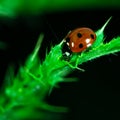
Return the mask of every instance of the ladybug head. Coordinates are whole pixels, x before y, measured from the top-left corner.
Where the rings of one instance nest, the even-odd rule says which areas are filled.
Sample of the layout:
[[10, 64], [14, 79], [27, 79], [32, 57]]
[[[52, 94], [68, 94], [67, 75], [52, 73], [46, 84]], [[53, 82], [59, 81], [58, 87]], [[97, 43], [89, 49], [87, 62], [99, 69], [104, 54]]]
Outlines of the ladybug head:
[[66, 42], [64, 42], [62, 46], [62, 55], [64, 60], [69, 61], [72, 54], [72, 52]]

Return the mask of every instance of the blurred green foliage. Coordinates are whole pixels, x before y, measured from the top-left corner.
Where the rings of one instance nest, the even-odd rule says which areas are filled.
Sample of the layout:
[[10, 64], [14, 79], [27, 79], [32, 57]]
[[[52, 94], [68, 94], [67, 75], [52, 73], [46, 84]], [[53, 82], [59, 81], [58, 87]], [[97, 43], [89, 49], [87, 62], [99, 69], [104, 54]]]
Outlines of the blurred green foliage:
[[71, 0], [28, 0], [30, 1], [26, 0], [0, 0], [0, 13], [1, 15], [10, 16], [14, 16], [18, 14], [18, 13], [25, 14], [35, 14], [39, 13], [50, 12], [50, 11], [52, 12], [64, 10], [68, 10], [83, 9], [85, 10], [90, 9], [107, 9], [105, 8], [115, 9], [119, 8], [120, 4], [120, 1], [118, 0], [103, 0], [105, 1], [97, 0], [86, 0], [88, 1], [82, 0], [73, 0], [75, 1]]

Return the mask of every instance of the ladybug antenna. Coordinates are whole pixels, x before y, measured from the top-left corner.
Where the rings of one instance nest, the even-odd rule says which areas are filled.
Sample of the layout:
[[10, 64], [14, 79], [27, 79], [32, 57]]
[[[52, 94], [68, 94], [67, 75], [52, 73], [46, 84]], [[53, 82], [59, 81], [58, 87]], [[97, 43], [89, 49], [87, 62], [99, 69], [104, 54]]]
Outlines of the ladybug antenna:
[[50, 23], [46, 20], [46, 22], [51, 31], [51, 32], [57, 40], [58, 40], [57, 34], [56, 36], [54, 29], [53, 31], [53, 29]]

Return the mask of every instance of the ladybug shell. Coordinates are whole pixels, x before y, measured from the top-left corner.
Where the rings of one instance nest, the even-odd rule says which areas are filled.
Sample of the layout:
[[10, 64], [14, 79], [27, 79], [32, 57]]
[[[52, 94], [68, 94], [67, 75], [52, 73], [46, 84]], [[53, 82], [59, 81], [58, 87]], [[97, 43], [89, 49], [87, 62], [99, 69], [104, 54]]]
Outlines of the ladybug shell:
[[82, 28], [78, 28], [68, 33], [69, 34], [65, 37], [65, 41], [72, 52], [77, 52], [75, 53], [80, 52], [81, 52], [85, 50], [92, 45], [96, 38], [96, 33], [95, 35], [94, 31], [89, 28], [84, 27]]

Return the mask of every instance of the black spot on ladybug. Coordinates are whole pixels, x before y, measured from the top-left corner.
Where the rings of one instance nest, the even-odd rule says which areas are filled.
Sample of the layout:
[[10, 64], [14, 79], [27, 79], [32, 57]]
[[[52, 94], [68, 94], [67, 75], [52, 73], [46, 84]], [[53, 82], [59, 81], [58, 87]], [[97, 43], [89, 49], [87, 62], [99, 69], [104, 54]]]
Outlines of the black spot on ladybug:
[[83, 44], [81, 42], [79, 45], [79, 48], [83, 48]]
[[94, 39], [94, 35], [92, 34], [90, 34], [91, 38]]
[[66, 42], [69, 42], [70, 40], [70, 38], [68, 36], [66, 39]]
[[80, 38], [82, 37], [82, 34], [81, 33], [77, 33], [77, 37]]

